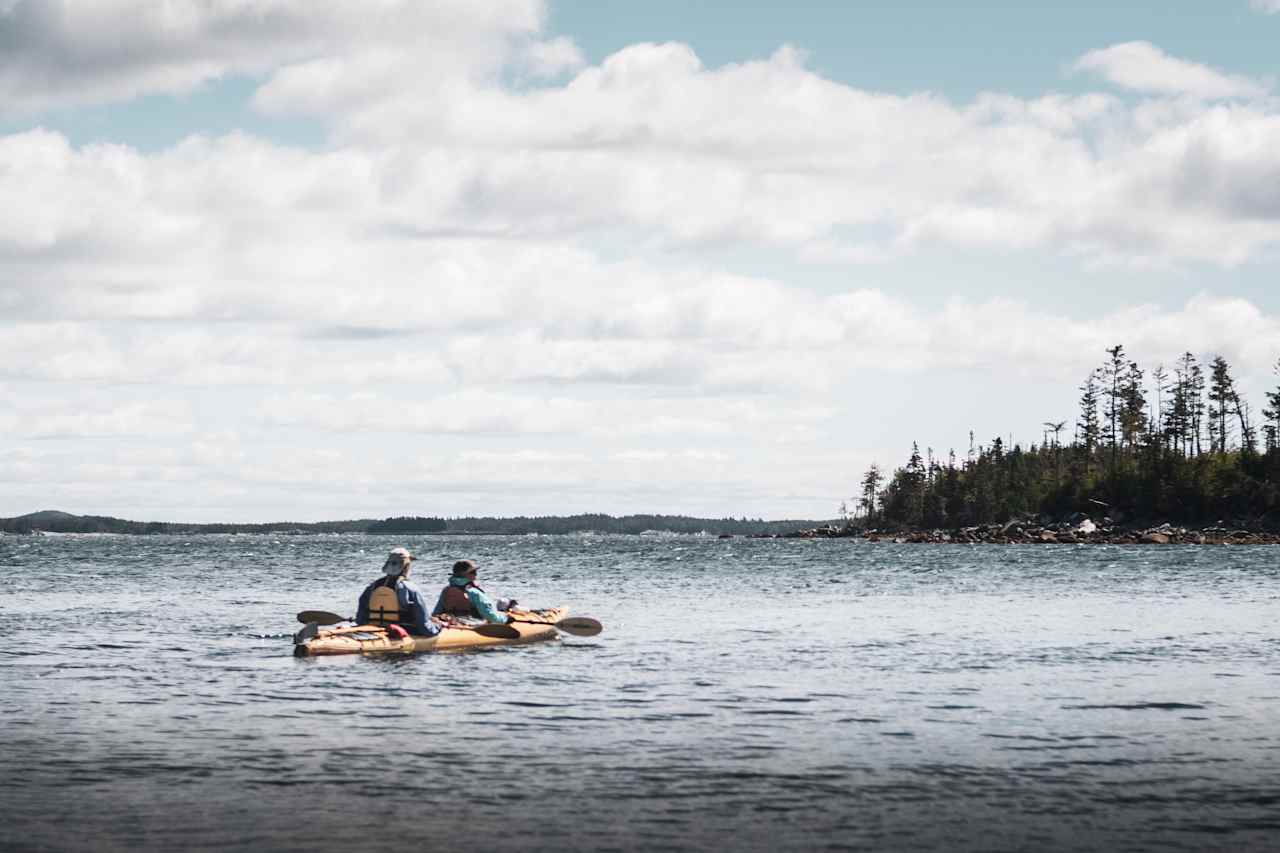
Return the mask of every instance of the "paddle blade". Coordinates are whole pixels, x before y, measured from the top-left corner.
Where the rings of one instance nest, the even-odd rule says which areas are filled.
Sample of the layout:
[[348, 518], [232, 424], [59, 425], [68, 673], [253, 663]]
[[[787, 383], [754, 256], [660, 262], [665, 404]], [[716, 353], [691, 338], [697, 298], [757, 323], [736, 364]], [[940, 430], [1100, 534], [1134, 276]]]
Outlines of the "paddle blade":
[[594, 636], [600, 633], [603, 629], [602, 623], [594, 618], [582, 616], [571, 616], [554, 623], [557, 629], [577, 636]]
[[475, 626], [471, 629], [482, 636], [494, 638], [507, 639], [518, 639], [522, 636], [519, 631], [509, 625], [503, 624], [483, 624]]
[[296, 617], [298, 622], [305, 624], [314, 623], [321, 625], [330, 625], [345, 621], [345, 618], [331, 612], [315, 610], [306, 610], [298, 613]]

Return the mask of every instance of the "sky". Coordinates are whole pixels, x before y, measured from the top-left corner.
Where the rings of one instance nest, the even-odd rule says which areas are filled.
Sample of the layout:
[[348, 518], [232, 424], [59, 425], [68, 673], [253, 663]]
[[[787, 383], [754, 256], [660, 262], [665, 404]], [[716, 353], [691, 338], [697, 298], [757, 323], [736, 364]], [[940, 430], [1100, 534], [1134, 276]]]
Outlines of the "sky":
[[1077, 387], [1116, 343], [1150, 370], [1186, 352], [1227, 358], [1257, 411], [1280, 379], [1280, 0], [1126, 3], [589, 2], [364, 0], [0, 0], [0, 517], [45, 509], [163, 521], [298, 521], [400, 515], [656, 513], [777, 518], [832, 518], [869, 464], [900, 465], [916, 442], [940, 456], [991, 440], [1041, 441], [1044, 421], [1075, 421]]

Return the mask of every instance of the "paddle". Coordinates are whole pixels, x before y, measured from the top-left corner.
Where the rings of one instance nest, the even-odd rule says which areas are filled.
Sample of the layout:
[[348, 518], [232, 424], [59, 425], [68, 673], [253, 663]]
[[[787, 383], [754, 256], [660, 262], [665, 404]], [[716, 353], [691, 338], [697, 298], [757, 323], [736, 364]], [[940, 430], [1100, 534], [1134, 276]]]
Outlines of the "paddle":
[[[603, 630], [602, 624], [594, 618], [579, 616], [570, 616], [555, 622], [541, 622], [534, 620], [513, 619], [512, 621], [528, 624], [549, 624], [557, 629], [576, 636], [595, 636]], [[334, 613], [316, 610], [307, 610], [297, 613], [297, 620], [303, 624], [314, 623], [320, 625], [330, 625], [349, 620]], [[512, 639], [518, 638], [520, 634], [517, 630], [503, 624], [484, 624], [473, 627], [477, 632], [484, 636]]]
[[348, 619], [331, 612], [314, 610], [305, 610], [298, 613], [296, 617], [298, 622], [305, 624], [314, 623], [321, 625], [329, 625], [344, 621], [348, 621]]
[[534, 620], [513, 619], [512, 622], [528, 624], [550, 624], [558, 630], [577, 636], [594, 636], [600, 633], [603, 629], [602, 623], [592, 617], [576, 616], [570, 616], [555, 622], [541, 622]]

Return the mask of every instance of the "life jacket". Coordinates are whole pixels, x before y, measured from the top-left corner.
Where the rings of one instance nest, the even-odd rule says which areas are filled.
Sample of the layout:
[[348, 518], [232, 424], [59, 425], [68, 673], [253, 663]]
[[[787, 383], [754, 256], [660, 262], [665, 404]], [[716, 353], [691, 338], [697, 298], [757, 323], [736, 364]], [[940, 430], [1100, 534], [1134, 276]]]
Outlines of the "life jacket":
[[466, 590], [472, 588], [481, 589], [477, 584], [469, 583], [463, 588], [450, 583], [445, 589], [443, 593], [444, 612], [454, 616], [480, 618], [481, 614], [470, 601]]
[[[383, 626], [401, 622], [400, 605], [396, 589], [399, 577], [388, 577], [371, 593], [368, 605], [370, 623]], [[406, 620], [410, 614], [405, 614]]]

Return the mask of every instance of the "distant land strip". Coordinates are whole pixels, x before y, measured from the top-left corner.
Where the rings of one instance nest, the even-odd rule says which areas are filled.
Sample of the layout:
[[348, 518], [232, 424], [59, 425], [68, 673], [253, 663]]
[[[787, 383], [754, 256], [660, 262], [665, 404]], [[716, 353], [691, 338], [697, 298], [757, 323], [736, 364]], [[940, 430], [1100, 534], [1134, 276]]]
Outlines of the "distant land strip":
[[616, 517], [605, 514], [584, 514], [564, 516], [470, 517], [448, 518], [411, 516], [304, 523], [292, 522], [249, 523], [186, 523], [133, 521], [106, 516], [78, 515], [55, 510], [45, 510], [10, 518], [0, 518], [0, 532], [13, 534], [62, 533], [106, 533], [140, 535], [178, 534], [333, 533], [360, 534], [468, 534], [477, 535], [564, 534], [582, 532], [636, 534], [652, 531], [672, 533], [757, 536], [783, 535], [833, 524], [829, 521], [811, 520], [766, 521], [761, 519], [735, 518], [709, 519], [675, 515], [629, 515]]

